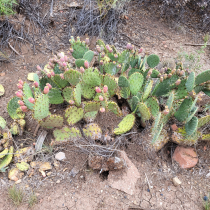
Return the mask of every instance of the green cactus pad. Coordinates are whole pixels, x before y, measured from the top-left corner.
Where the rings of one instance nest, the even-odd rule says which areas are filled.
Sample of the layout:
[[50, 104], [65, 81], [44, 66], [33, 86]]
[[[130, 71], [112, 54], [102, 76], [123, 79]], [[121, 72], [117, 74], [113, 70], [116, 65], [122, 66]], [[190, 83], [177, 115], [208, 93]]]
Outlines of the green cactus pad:
[[90, 64], [94, 56], [94, 52], [90, 50], [88, 51], [84, 54], [83, 59], [88, 61]]
[[95, 93], [95, 89], [90, 86], [85, 84], [86, 83], [82, 83], [81, 85], [82, 95], [85, 99], [92, 99], [94, 96], [96, 92]]
[[98, 111], [100, 108], [100, 102], [97, 102], [91, 101], [89, 102], [85, 102], [84, 105], [84, 111], [87, 112]]
[[134, 73], [139, 72], [137, 73], [141, 73], [141, 71], [139, 69], [133, 68], [128, 72], [128, 77], [129, 77]]
[[43, 91], [45, 86], [46, 86], [47, 83], [52, 84], [50, 85], [54, 88], [59, 88], [59, 86], [50, 78], [46, 77], [42, 77], [40, 80], [40, 87], [41, 91]]
[[130, 62], [131, 68], [135, 68], [136, 64], [137, 66], [138, 61], [138, 57], [131, 57]]
[[169, 95], [168, 99], [166, 103], [166, 106], [168, 106], [168, 108], [170, 111], [173, 105], [174, 99], [174, 92], [171, 92]]
[[208, 115], [204, 117], [198, 119], [198, 129], [210, 122], [210, 115]]
[[183, 80], [182, 80], [179, 86], [178, 87], [178, 88], [175, 93], [175, 100], [181, 99], [186, 98], [184, 97], [188, 95], [188, 92], [186, 88], [186, 79], [185, 79]]
[[138, 106], [139, 100], [140, 99], [136, 96], [133, 96], [131, 100], [131, 111], [135, 111], [137, 106]]
[[61, 78], [59, 74], [58, 76], [57, 73], [53, 78], [54, 82], [61, 88], [64, 88], [70, 83], [66, 80]]
[[130, 66], [129, 63], [124, 63], [123, 65], [122, 63], [121, 73], [124, 73], [129, 67]]
[[51, 89], [50, 90], [48, 94], [49, 100], [50, 105], [51, 104], [59, 104], [63, 103], [64, 100], [61, 94], [62, 93], [59, 89], [53, 88]]
[[14, 150], [13, 146], [10, 146], [8, 153], [8, 155], [6, 155], [3, 159], [0, 164], [0, 170], [2, 170], [7, 166], [9, 165], [12, 160], [13, 154], [13, 148]]
[[17, 113], [16, 114], [16, 110], [21, 106], [18, 104], [18, 101], [21, 100], [17, 97], [13, 97], [8, 103], [7, 108], [7, 110], [9, 114], [12, 119], [19, 119], [19, 117]]
[[123, 118], [123, 120], [119, 123], [118, 128], [115, 128], [114, 130], [114, 134], [119, 135], [120, 135], [129, 131], [134, 126], [135, 120], [135, 116], [132, 114], [128, 114], [127, 116]]
[[63, 89], [63, 96], [66, 101], [69, 102], [69, 100], [73, 100], [73, 88], [71, 87], [67, 87]]
[[147, 61], [147, 55], [146, 55], [143, 60], [142, 60], [140, 64], [140, 68], [139, 69], [143, 71], [145, 71], [145, 65]]
[[84, 117], [82, 118], [84, 119], [86, 123], [92, 123], [95, 119], [97, 115], [98, 111], [93, 111], [85, 113]]
[[7, 155], [8, 153], [8, 148], [6, 148], [1, 152], [0, 153], [0, 159], [6, 156], [4, 155]]
[[20, 109], [20, 106], [17, 110], [16, 108], [16, 112], [19, 119], [23, 119], [25, 117], [25, 113], [21, 111], [23, 110]]
[[51, 115], [49, 116], [44, 119], [40, 121], [39, 122], [40, 125], [45, 128], [49, 129], [61, 127], [63, 126], [63, 117], [59, 115]]
[[147, 63], [151, 69], [152, 68], [153, 68], [159, 64], [160, 60], [158, 56], [154, 54], [150, 55], [149, 55], [147, 59]]
[[78, 68], [82, 67], [86, 67], [84, 65], [85, 59], [76, 59], [75, 64]]
[[114, 56], [114, 53], [109, 53], [107, 54], [109, 58], [113, 61], [116, 61], [117, 62], [119, 58], [119, 55], [116, 59]]
[[83, 82], [88, 85], [92, 87], [99, 86], [100, 86], [101, 82], [101, 78], [97, 69], [93, 70], [90, 68], [86, 70], [83, 74]]
[[30, 86], [26, 83], [24, 83], [23, 87], [23, 91], [24, 97], [23, 95], [23, 100], [25, 104], [28, 108], [29, 109], [31, 109], [32, 110], [34, 106], [34, 104], [29, 102], [28, 100], [31, 96], [33, 98], [34, 97], [31, 90]]
[[148, 98], [145, 102], [146, 105], [149, 109], [153, 117], [156, 117], [159, 112], [159, 104], [158, 100], [154, 97], [150, 97], [152, 98]]
[[117, 64], [112, 63], [108, 63], [104, 65], [104, 70], [107, 74], [114, 75], [119, 72], [120, 69], [117, 68]]
[[95, 123], [91, 123], [86, 125], [85, 125], [83, 129], [83, 132], [86, 138], [93, 140], [100, 140], [102, 136], [102, 131], [100, 127]]
[[14, 135], [18, 135], [20, 132], [18, 124], [15, 122], [14, 121], [10, 127], [10, 132]]
[[121, 87], [129, 87], [130, 86], [129, 82], [125, 76], [121, 75], [118, 80], [118, 86]]
[[75, 70], [71, 69], [67, 71], [64, 73], [64, 77], [66, 81], [67, 80], [71, 85], [75, 86], [80, 82], [81, 78], [81, 76], [82, 76], [80, 72], [79, 72]]
[[144, 122], [146, 120], [149, 120], [151, 116], [150, 111], [146, 104], [144, 103], [139, 103], [138, 106], [138, 108], [142, 118], [143, 118]]
[[20, 162], [22, 163], [16, 163], [16, 167], [21, 171], [27, 171], [29, 169], [30, 165], [29, 164], [25, 162]]
[[129, 63], [130, 57], [130, 52], [127, 50], [125, 50], [120, 54], [118, 62], [122, 64], [123, 63]]
[[30, 81], [37, 81], [39, 85], [39, 76], [35, 73], [28, 73], [28, 75], [27, 79]]
[[68, 124], [72, 126], [73, 125], [78, 122], [83, 118], [84, 113], [82, 108], [78, 108], [74, 106], [72, 106], [68, 108], [65, 111], [65, 116], [67, 119]]
[[4, 87], [2, 87], [4, 86], [0, 84], [0, 96], [4, 95], [5, 91]]
[[144, 101], [147, 99], [152, 90], [153, 85], [153, 81], [151, 80], [149, 81], [145, 84], [143, 95], [142, 98], [143, 102]]
[[184, 100], [177, 111], [176, 111], [174, 115], [177, 120], [181, 122], [185, 121], [187, 119], [189, 111], [191, 110], [191, 107], [193, 103], [192, 98], [188, 98], [184, 99]]
[[120, 93], [121, 97], [125, 99], [129, 98], [130, 94], [130, 88], [128, 87], [124, 87], [126, 88], [121, 88]]
[[133, 74], [129, 77], [130, 89], [132, 95], [136, 95], [138, 91], [140, 91], [141, 88], [143, 83], [144, 79], [142, 74], [136, 72], [136, 73]]
[[159, 74], [160, 74], [158, 70], [154, 69], [153, 70], [151, 76], [151, 78], [157, 78]]
[[74, 42], [72, 45], [73, 51], [72, 56], [76, 59], [78, 59], [83, 58], [84, 54], [89, 50], [87, 46], [84, 45], [80, 42]]
[[110, 97], [114, 96], [116, 92], [117, 88], [117, 84], [114, 77], [110, 75], [106, 74], [104, 77], [103, 81], [103, 85], [107, 85], [108, 86], [108, 90]]
[[206, 95], [210, 97], [210, 90], [204, 89], [203, 91]]
[[61, 70], [60, 69], [59, 65], [60, 64], [56, 63], [53, 70], [55, 74], [60, 74], [64, 72]]
[[198, 85], [202, 83], [206, 82], [210, 80], [210, 70], [207, 70], [203, 72], [198, 75], [195, 79], [195, 85]]
[[3, 117], [0, 116], [0, 126], [3, 130], [6, 126], [6, 122]]
[[34, 119], [39, 120], [41, 120], [49, 115], [49, 99], [47, 94], [43, 94], [39, 95], [35, 100], [34, 111]]
[[120, 116], [118, 117], [122, 116], [122, 112], [117, 104], [118, 103], [112, 102], [114, 101], [109, 101], [108, 104], [108, 110], [112, 112], [118, 116]]
[[74, 89], [73, 92], [73, 98], [75, 102], [76, 106], [80, 106], [81, 104], [81, 98], [82, 90], [81, 85], [79, 82]]
[[191, 72], [190, 75], [189, 75], [187, 80], [185, 84], [187, 91], [190, 92], [193, 90], [195, 83], [195, 72]]
[[55, 143], [60, 143], [69, 141], [73, 141], [77, 140], [82, 137], [80, 130], [78, 128], [74, 127], [68, 128], [70, 127], [64, 127], [61, 129], [55, 129], [53, 132], [53, 133], [55, 139]]
[[198, 123], [198, 118], [194, 116], [193, 116], [191, 120], [185, 124], [185, 128], [186, 132], [188, 135], [192, 135], [197, 129]]

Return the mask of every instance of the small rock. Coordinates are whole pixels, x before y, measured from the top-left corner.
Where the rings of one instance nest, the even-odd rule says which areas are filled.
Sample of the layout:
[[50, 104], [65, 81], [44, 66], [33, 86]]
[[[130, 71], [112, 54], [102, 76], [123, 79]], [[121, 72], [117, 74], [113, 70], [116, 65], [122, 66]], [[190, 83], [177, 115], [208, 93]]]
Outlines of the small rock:
[[69, 174], [69, 176], [75, 177], [79, 172], [79, 170], [74, 167]]
[[205, 195], [203, 198], [204, 201], [207, 201], [208, 199], [207, 195], [206, 197]]
[[174, 177], [173, 180], [172, 180], [174, 185], [177, 186], [181, 184], [181, 181], [177, 178], [179, 177]]
[[194, 148], [188, 147], [186, 148], [181, 146], [177, 146], [173, 155], [173, 159], [178, 162], [181, 168], [190, 168], [194, 167], [197, 163], [198, 162], [198, 158], [196, 152], [195, 153]]
[[178, 128], [176, 124], [172, 124], [174, 125], [171, 125], [171, 129], [174, 131], [176, 131]]
[[2, 185], [6, 185], [6, 183], [2, 178], [1, 181]]
[[60, 180], [57, 180], [56, 182], [57, 184], [60, 183]]
[[20, 179], [16, 181], [15, 184], [17, 184], [21, 183], [21, 179]]
[[56, 159], [60, 161], [64, 160], [66, 157], [65, 158], [65, 153], [61, 152], [57, 152], [59, 153], [56, 153], [55, 158]]
[[208, 179], [210, 177], [210, 173], [209, 172], [206, 176]]

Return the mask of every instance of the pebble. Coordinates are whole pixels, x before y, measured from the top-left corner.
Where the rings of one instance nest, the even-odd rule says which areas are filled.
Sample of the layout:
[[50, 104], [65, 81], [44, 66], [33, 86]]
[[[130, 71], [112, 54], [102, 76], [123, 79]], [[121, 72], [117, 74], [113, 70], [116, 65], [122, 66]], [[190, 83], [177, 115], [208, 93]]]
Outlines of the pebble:
[[174, 185], [177, 186], [181, 184], [181, 181], [177, 178], [179, 177], [174, 177], [173, 180], [172, 180]]
[[207, 201], [208, 199], [207, 195], [206, 197], [205, 195], [203, 198], [204, 201]]
[[56, 152], [55, 159], [61, 161], [65, 159], [66, 157], [65, 158], [65, 153], [61, 152], [58, 152], [57, 154]]
[[150, 192], [150, 189], [147, 189], [147, 192]]
[[60, 180], [57, 180], [56, 183], [60, 183]]

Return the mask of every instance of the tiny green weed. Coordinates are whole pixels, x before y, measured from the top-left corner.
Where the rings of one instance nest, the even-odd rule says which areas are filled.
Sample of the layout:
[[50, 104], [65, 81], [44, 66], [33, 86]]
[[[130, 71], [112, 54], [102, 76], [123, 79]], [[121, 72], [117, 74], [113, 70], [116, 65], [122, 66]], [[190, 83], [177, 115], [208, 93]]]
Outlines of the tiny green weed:
[[8, 194], [9, 198], [13, 201], [14, 205], [18, 206], [19, 205], [20, 205], [23, 200], [23, 198], [24, 194], [22, 190], [17, 188], [16, 185], [14, 185], [8, 189]]

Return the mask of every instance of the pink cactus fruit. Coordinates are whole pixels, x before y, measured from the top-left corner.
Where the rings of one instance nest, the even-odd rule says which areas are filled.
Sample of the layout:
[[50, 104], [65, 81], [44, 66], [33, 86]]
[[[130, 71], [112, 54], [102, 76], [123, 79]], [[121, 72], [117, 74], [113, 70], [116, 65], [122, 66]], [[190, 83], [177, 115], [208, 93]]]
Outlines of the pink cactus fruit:
[[31, 97], [28, 99], [29, 102], [34, 104], [35, 103], [35, 99]]
[[49, 92], [49, 87], [47, 86], [45, 86], [43, 92], [44, 94], [48, 94]]
[[96, 87], [95, 90], [97, 93], [101, 93], [101, 89], [98, 87]]
[[105, 53], [103, 51], [101, 54], [101, 58], [104, 58], [105, 57]]
[[89, 38], [86, 38], [85, 40], [85, 44], [88, 45], [90, 44], [90, 42]]
[[61, 57], [60, 60], [61, 62], [65, 62], [65, 61], [64, 57]]
[[51, 73], [51, 76], [55, 76], [55, 74], [53, 70]]
[[85, 69], [82, 67], [80, 67], [80, 72], [83, 73], [84, 73]]
[[23, 96], [23, 92], [20, 90], [16, 92], [16, 96], [20, 98], [24, 97]]
[[64, 57], [64, 53], [62, 52], [60, 53], [57, 54], [57, 55], [59, 58]]
[[179, 79], [175, 82], [175, 86], [176, 84], [178, 86], [181, 82], [181, 80]]
[[72, 49], [74, 48], [70, 48], [70, 51], [72, 54], [74, 50]]
[[63, 61], [68, 62], [68, 58], [65, 54], [64, 59], [65, 60]]
[[113, 57], [118, 58], [118, 55], [116, 54], [113, 55], [115, 56]]
[[64, 74], [60, 74], [61, 79], [64, 79]]
[[18, 89], [23, 89], [23, 84], [22, 86], [19, 82], [17, 85]]
[[99, 98], [100, 101], [103, 101], [104, 100], [103, 96], [100, 95]]
[[113, 50], [111, 48], [108, 50], [110, 54], [111, 52], [112, 54]]
[[69, 100], [69, 104], [72, 105], [75, 103], [73, 100]]
[[134, 45], [131, 45], [130, 50], [133, 50], [134, 49]]
[[106, 49], [109, 50], [110, 48], [110, 46], [108, 45], [106, 45]]
[[131, 43], [127, 43], [126, 48], [128, 50], [130, 50], [132, 46]]
[[37, 70], [40, 71], [42, 70], [40, 66], [38, 64], [37, 66]]
[[90, 62], [86, 61], [84, 63], [85, 68], [89, 68], [89, 63]]
[[100, 60], [100, 65], [103, 65], [103, 60]]
[[51, 73], [47, 73], [47, 77], [50, 78], [51, 78]]
[[101, 113], [105, 112], [105, 108], [103, 107], [101, 107], [100, 110], [100, 112], [103, 112]]
[[19, 84], [23, 85], [24, 83], [21, 79], [17, 82], [19, 82]]
[[34, 87], [37, 88], [39, 87], [39, 85], [37, 81], [34, 82]]
[[140, 48], [138, 52], [139, 54], [143, 52], [143, 48]]
[[169, 109], [167, 107], [163, 112], [164, 116], [165, 115], [169, 114]]
[[108, 86], [106, 84], [103, 88], [103, 92], [106, 93], [108, 90]]
[[54, 64], [50, 62], [49, 61], [49, 66], [52, 68], [54, 68]]
[[98, 44], [96, 47], [97, 52], [100, 53], [102, 52], [101, 48]]
[[27, 106], [23, 106], [25, 105], [21, 106], [20, 105], [20, 109], [24, 112], [28, 111], [27, 110]]
[[51, 84], [47, 83], [46, 82], [46, 86], [50, 87], [49, 88], [49, 89], [53, 89], [52, 88]]
[[121, 68], [121, 64], [118, 64], [117, 67], [119, 70]]
[[19, 100], [18, 103], [20, 106], [24, 106], [25, 105], [23, 101]]

